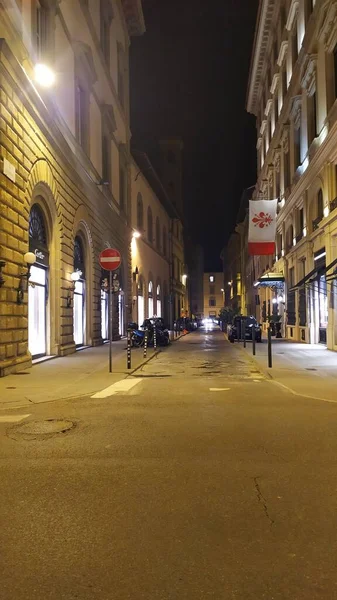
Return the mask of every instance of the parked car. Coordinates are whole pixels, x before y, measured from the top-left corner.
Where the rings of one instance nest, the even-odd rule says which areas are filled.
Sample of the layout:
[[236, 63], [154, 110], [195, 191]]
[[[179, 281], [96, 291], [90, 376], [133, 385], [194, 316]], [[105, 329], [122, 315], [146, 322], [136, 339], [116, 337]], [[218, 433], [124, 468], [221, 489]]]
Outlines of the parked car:
[[229, 341], [233, 344], [235, 340], [243, 339], [243, 333], [244, 333], [246, 340], [252, 340], [253, 334], [253, 328], [255, 331], [255, 339], [259, 344], [262, 340], [262, 329], [260, 324], [256, 320], [253, 316], [245, 317], [247, 316], [236, 316], [233, 320], [232, 324], [228, 326], [227, 332]]

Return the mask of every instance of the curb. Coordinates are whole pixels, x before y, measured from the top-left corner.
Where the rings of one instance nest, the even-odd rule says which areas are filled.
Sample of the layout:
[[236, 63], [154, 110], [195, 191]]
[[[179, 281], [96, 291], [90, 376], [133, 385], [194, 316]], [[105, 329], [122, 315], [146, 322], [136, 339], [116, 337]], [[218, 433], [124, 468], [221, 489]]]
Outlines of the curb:
[[[56, 398], [35, 403], [30, 401], [26, 403], [14, 406], [2, 406], [0, 401], [0, 412], [7, 411], [11, 411], [31, 407], [36, 407], [40, 405], [44, 405], [48, 403], [63, 401], [70, 401], [79, 398], [85, 398], [90, 397], [93, 392], [91, 392], [86, 394], [69, 396]], [[157, 351], [147, 358], [142, 361], [137, 367], [128, 371], [124, 371], [121, 375], [121, 379], [126, 379], [131, 376], [137, 371], [144, 366], [159, 354], [163, 350], [159, 349]]]

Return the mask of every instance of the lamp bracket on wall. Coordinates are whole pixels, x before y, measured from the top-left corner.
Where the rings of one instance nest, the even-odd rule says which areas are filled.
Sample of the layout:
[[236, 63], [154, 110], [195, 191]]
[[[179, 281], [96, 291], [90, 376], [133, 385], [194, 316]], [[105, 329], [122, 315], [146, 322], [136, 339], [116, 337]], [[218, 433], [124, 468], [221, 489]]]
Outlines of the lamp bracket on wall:
[[82, 275], [82, 271], [78, 270], [75, 271], [70, 274], [70, 277], [72, 281], [72, 285], [68, 287], [67, 302], [67, 308], [71, 308], [72, 306], [73, 297], [75, 290], [77, 280], [78, 281], [79, 281]]

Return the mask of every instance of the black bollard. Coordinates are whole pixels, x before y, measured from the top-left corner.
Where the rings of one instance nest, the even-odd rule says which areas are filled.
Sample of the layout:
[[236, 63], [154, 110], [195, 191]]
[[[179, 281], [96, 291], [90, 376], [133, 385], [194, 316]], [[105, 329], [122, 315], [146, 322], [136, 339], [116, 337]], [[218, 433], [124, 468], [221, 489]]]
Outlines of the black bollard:
[[268, 327], [268, 367], [271, 368], [272, 368], [272, 331], [270, 327]]
[[144, 346], [143, 357], [145, 358], [147, 357], [147, 353], [148, 337], [148, 328], [146, 328], [145, 331], [144, 342]]
[[252, 331], [252, 348], [253, 356], [257, 355], [256, 354], [256, 343], [255, 334], [256, 334], [255, 330], [255, 326], [253, 324]]
[[127, 333], [127, 369], [131, 369], [131, 330], [128, 330]]
[[246, 321], [242, 320], [241, 327], [242, 328], [243, 342], [244, 348], [246, 348], [246, 331], [245, 322]]

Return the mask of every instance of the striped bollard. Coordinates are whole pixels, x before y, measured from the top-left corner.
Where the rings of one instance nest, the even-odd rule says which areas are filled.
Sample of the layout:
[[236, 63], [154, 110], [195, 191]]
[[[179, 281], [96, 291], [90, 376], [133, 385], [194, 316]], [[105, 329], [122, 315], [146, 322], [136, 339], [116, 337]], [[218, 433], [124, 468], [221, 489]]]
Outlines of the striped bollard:
[[155, 351], [157, 346], [157, 341], [156, 326], [154, 325], [153, 335], [154, 349]]
[[148, 337], [148, 330], [146, 327], [144, 339], [144, 344], [143, 357], [146, 358], [147, 354]]
[[129, 329], [127, 332], [127, 369], [131, 369], [131, 332]]

